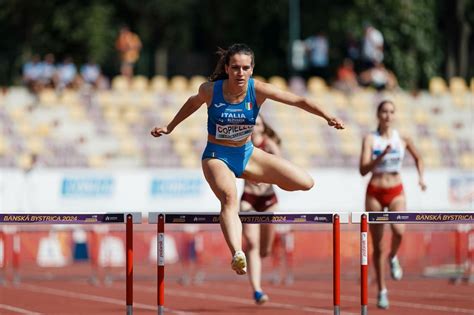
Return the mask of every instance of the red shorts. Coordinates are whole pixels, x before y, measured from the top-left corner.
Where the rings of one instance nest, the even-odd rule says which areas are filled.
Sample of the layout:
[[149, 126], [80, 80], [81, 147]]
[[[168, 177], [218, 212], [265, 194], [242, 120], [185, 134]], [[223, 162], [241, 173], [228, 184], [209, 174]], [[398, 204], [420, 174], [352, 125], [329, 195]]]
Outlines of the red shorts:
[[383, 207], [388, 207], [395, 197], [400, 196], [403, 192], [403, 185], [401, 184], [388, 188], [383, 188], [379, 187], [369, 184], [367, 188], [367, 190], [366, 194], [375, 198], [382, 206]]
[[269, 195], [259, 196], [247, 193], [244, 192], [241, 198], [242, 201], [245, 201], [252, 205], [253, 209], [257, 211], [262, 212], [266, 210], [277, 203], [278, 201], [277, 197], [274, 193]]

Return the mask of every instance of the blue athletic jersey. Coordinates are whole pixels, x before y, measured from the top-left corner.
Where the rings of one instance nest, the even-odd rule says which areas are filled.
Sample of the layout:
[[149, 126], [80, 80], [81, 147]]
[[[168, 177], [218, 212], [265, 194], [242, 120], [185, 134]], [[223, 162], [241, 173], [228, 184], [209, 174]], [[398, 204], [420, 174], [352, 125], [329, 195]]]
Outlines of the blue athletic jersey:
[[223, 80], [214, 82], [212, 102], [208, 108], [208, 133], [217, 139], [221, 140], [240, 141], [246, 139], [252, 132], [258, 115], [259, 109], [257, 105], [254, 84], [254, 80], [250, 77], [248, 84], [247, 93], [244, 100], [240, 103], [236, 104], [232, 104], [225, 101], [223, 94]]

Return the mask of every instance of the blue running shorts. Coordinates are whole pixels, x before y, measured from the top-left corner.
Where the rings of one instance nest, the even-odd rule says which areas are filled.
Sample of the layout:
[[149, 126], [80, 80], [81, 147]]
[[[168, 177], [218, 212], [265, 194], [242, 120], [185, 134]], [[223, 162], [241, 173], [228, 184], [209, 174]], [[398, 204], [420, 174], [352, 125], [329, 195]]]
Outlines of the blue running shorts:
[[210, 158], [215, 158], [220, 160], [224, 162], [235, 175], [236, 177], [240, 177], [243, 173], [252, 153], [254, 148], [253, 143], [250, 141], [240, 147], [232, 147], [220, 145], [208, 142], [202, 156], [202, 160]]

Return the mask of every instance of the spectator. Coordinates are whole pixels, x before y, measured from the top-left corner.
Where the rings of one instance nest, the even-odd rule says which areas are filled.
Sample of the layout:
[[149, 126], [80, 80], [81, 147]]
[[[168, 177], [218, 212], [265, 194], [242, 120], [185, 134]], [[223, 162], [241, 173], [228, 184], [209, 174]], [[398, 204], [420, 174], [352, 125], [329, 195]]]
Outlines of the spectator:
[[89, 61], [85, 64], [81, 66], [80, 73], [84, 83], [95, 88], [97, 88], [100, 84], [100, 80], [102, 79], [101, 70], [100, 66], [91, 59], [89, 59]]
[[140, 51], [142, 47], [141, 41], [138, 35], [130, 31], [130, 30], [126, 25], [120, 29], [119, 35], [116, 41], [116, 48], [120, 54], [121, 64], [121, 74], [129, 78], [133, 77], [134, 71], [133, 67], [139, 57]]
[[358, 62], [360, 58], [360, 46], [358, 41], [354, 36], [352, 32], [348, 32], [346, 36], [346, 38], [344, 46], [344, 56], [345, 58], [349, 58], [354, 64]]
[[309, 73], [308, 77], [313, 76], [317, 76], [322, 78], [327, 81], [328, 77], [329, 55], [329, 46], [328, 41], [326, 35], [322, 32], [320, 32], [315, 35], [311, 36], [305, 40], [307, 55], [308, 53], [309, 65]]
[[78, 87], [77, 69], [71, 57], [66, 57], [63, 62], [63, 63], [58, 66], [57, 70], [58, 78], [58, 82], [57, 87], [61, 92], [65, 88], [72, 88], [74, 89]]
[[383, 63], [376, 63], [373, 67], [364, 71], [360, 75], [360, 80], [363, 86], [373, 86], [376, 90], [380, 91], [385, 89], [390, 90], [395, 90], [398, 86], [398, 82], [396, 77], [393, 72], [389, 70], [385, 67]]
[[346, 57], [343, 62], [339, 67], [337, 71], [337, 79], [334, 85], [335, 88], [340, 90], [348, 94], [352, 93], [359, 88], [359, 84], [358, 86], [357, 76], [354, 70], [354, 64], [352, 60]]
[[42, 84], [44, 87], [53, 88], [55, 87], [56, 77], [57, 76], [55, 62], [55, 58], [54, 54], [50, 53], [49, 53], [45, 55], [44, 60], [42, 64], [41, 79]]
[[384, 43], [384, 39], [382, 33], [371, 25], [370, 24], [365, 27], [365, 33], [363, 41], [363, 49], [362, 51], [366, 69], [373, 67], [377, 63], [382, 63], [384, 58], [384, 51], [383, 47]]
[[36, 95], [40, 91], [42, 87], [41, 83], [42, 65], [40, 61], [40, 56], [36, 54], [25, 64], [24, 64], [22, 72], [23, 72], [23, 81], [25, 85], [26, 85], [30, 92]]

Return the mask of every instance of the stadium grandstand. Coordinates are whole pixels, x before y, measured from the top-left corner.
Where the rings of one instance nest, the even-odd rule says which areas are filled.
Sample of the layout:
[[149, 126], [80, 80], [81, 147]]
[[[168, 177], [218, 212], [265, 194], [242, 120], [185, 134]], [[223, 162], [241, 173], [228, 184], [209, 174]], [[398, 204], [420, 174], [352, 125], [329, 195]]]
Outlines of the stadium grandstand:
[[[474, 1], [455, 0], [381, 1], [368, 0], [322, 1], [307, 0], [171, 1], [12, 1], [0, 2], [0, 132], [0, 314], [132, 314], [134, 309], [139, 314], [333, 314], [369, 314], [440, 315], [474, 314], [474, 33]], [[219, 170], [204, 177], [202, 155], [208, 141], [208, 111], [205, 104], [166, 135], [165, 128], [186, 102], [209, 78], [218, 62], [220, 47], [236, 47], [243, 79], [223, 81], [222, 90], [224, 110], [256, 114], [252, 98], [266, 94], [267, 85], [240, 84], [251, 77], [302, 97], [299, 103], [316, 112], [314, 102], [332, 117], [327, 121], [305, 111], [267, 98], [259, 113], [279, 137], [273, 137], [247, 122], [241, 125], [230, 119], [228, 125], [249, 131], [229, 138], [247, 146], [261, 131], [260, 149], [266, 149], [301, 167], [292, 172], [279, 172], [279, 185], [262, 185], [229, 173], [237, 188], [217, 199], [213, 189], [220, 184]], [[236, 192], [244, 232], [223, 234], [240, 226], [235, 212], [229, 231], [219, 225], [227, 219], [219, 211], [234, 210]], [[258, 160], [258, 149], [250, 166], [287, 165], [277, 158]], [[370, 149], [362, 145], [364, 137], [386, 123]], [[378, 112], [379, 105], [395, 108], [394, 126]], [[255, 172], [250, 174], [266, 183], [274, 180], [272, 172]], [[385, 277], [375, 266], [383, 258]], [[242, 250], [230, 246], [232, 236]], [[264, 288], [257, 289], [252, 272]], [[222, 147], [233, 147], [216, 136]], [[261, 263], [261, 274], [250, 269]], [[398, 132], [414, 141], [399, 139]], [[250, 230], [253, 223], [262, 228]]]
[[[206, 111], [204, 107], [191, 117], [168, 138], [164, 138], [159, 141], [149, 141], [149, 131], [153, 126], [168, 123], [187, 98], [192, 95], [206, 78], [199, 76], [190, 77], [176, 76], [169, 78], [158, 76], [149, 79], [143, 76], [135, 76], [130, 83], [125, 77], [117, 76], [112, 79], [111, 89], [93, 92], [77, 90], [65, 90], [61, 95], [50, 89], [41, 90], [36, 99], [26, 88], [11, 86], [3, 92], [0, 99], [0, 115], [3, 131], [0, 141], [0, 166], [28, 169], [35, 163], [43, 167], [85, 167], [96, 168], [131, 167], [171, 167], [198, 168], [206, 137]], [[359, 139], [374, 128], [376, 103], [383, 99], [392, 99], [397, 105], [397, 127], [403, 133], [416, 139], [424, 156], [427, 168], [458, 168], [472, 171], [474, 160], [472, 131], [474, 80], [469, 85], [461, 78], [453, 77], [447, 82], [438, 76], [430, 80], [429, 89], [415, 94], [402, 90], [380, 92], [367, 88], [348, 95], [328, 86], [316, 77], [310, 79], [307, 85], [301, 80], [272, 76], [267, 81], [281, 87], [312, 98], [344, 119], [348, 131], [341, 133], [333, 133], [327, 130], [324, 125], [297, 110], [269, 102], [263, 106], [263, 114], [282, 136], [284, 156], [304, 167], [338, 167], [357, 168], [361, 144]], [[297, 116], [300, 123], [297, 129], [291, 123], [291, 118]]]

